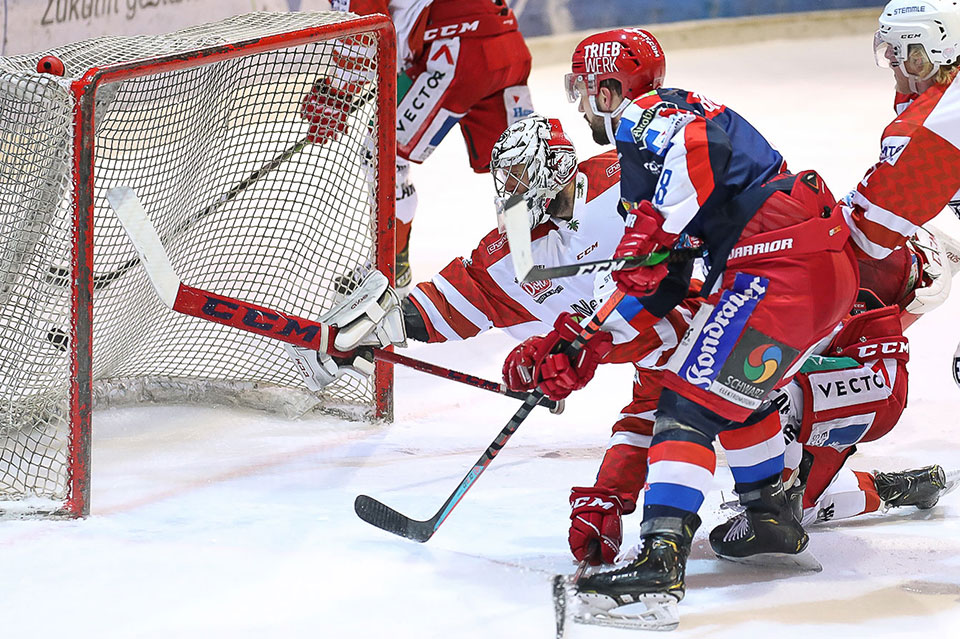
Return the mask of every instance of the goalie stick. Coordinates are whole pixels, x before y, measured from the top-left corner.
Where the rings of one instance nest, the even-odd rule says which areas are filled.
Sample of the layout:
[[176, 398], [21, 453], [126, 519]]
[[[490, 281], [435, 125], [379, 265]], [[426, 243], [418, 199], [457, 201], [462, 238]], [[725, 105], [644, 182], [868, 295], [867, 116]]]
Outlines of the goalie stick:
[[164, 304], [178, 312], [315, 350], [322, 350], [333, 355], [346, 356], [332, 347], [337, 331], [336, 327], [285, 313], [192, 287], [183, 283], [174, 269], [158, 235], [133, 189], [126, 185], [108, 190], [107, 198], [134, 246], [150, 280]]
[[[291, 343], [297, 345], [338, 355], [344, 355], [332, 347], [337, 327], [294, 316], [185, 285], [174, 270], [160, 239], [133, 190], [128, 187], [117, 187], [108, 191], [107, 198], [138, 252], [138, 262], [142, 261], [148, 276], [164, 303], [175, 311]], [[509, 391], [501, 384], [380, 349], [372, 349], [375, 358], [390, 363], [398, 364], [519, 399], [526, 399], [528, 394]], [[563, 403], [544, 398], [539, 402], [556, 415], [563, 411]]]
[[[251, 173], [212, 203], [203, 209], [195, 213], [175, 228], [165, 239], [168, 241], [176, 237], [204, 218], [216, 211], [218, 207], [234, 199], [247, 188], [255, 183], [266, 174], [272, 171], [311, 144], [307, 136], [302, 138], [290, 146], [279, 155]], [[118, 279], [141, 262], [141, 257], [137, 256], [129, 260], [114, 270], [93, 275], [93, 290], [97, 291], [105, 288]], [[69, 286], [71, 272], [69, 268], [50, 266], [46, 279], [48, 283], [58, 286]]]
[[[544, 395], [541, 390], [537, 389], [531, 393], [447, 499], [433, 517], [426, 520], [414, 520], [373, 498], [366, 495], [358, 495], [354, 505], [356, 514], [366, 522], [390, 533], [423, 543], [429, 540], [515, 432]], [[616, 290], [597, 310], [593, 316], [581, 324], [581, 331], [571, 344], [566, 346], [564, 353], [571, 357], [577, 354], [589, 338], [594, 335], [624, 297], [622, 291]]]

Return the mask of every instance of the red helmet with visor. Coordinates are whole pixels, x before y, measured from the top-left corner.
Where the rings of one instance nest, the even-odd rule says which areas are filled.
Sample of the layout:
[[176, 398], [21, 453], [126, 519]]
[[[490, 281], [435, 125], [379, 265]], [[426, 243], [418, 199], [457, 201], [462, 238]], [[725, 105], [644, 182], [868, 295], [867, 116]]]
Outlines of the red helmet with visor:
[[589, 96], [596, 95], [600, 82], [609, 78], [620, 81], [623, 98], [631, 100], [662, 86], [665, 74], [665, 59], [662, 47], [652, 34], [642, 29], [629, 28], [608, 31], [593, 35], [585, 39], [576, 47], [572, 59], [571, 73], [566, 75], [565, 82], [568, 98], [572, 103], [579, 98], [578, 82], [582, 82]]

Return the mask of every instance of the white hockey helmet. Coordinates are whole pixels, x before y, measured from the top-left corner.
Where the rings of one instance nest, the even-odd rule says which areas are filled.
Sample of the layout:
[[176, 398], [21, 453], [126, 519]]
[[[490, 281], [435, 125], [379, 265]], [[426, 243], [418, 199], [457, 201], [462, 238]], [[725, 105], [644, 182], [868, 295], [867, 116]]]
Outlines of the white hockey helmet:
[[[879, 26], [874, 39], [874, 50], [877, 63], [880, 67], [900, 66], [904, 73], [916, 80], [926, 80], [933, 76], [940, 67], [955, 63], [960, 53], [960, 0], [891, 0], [884, 8], [879, 20]], [[930, 70], [922, 75], [909, 74], [904, 65], [911, 56], [923, 56], [930, 65]]]
[[493, 147], [490, 166], [498, 198], [505, 200], [516, 194], [521, 194], [527, 203], [532, 228], [545, 221], [548, 217], [546, 210], [549, 203], [576, 175], [578, 162], [574, 146], [563, 131], [559, 121], [534, 114], [519, 120], [505, 130]]

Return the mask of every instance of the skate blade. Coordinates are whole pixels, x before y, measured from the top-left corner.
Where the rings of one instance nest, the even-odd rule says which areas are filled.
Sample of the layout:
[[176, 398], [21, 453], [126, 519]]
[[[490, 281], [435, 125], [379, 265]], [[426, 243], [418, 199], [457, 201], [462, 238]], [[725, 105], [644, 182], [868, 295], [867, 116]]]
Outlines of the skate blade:
[[636, 630], [659, 631], [671, 631], [677, 628], [679, 624], [678, 600], [674, 596], [664, 593], [654, 593], [638, 595], [634, 603], [619, 606], [608, 596], [582, 593], [574, 597], [577, 601], [577, 608], [573, 613], [573, 620], [578, 624], [612, 627]]
[[822, 572], [822, 565], [808, 549], [798, 554], [778, 553], [762, 553], [746, 557], [737, 557], [718, 555], [721, 559], [747, 565], [774, 568], [785, 568], [813, 572]]
[[569, 579], [563, 575], [554, 575], [553, 582], [553, 599], [555, 612], [556, 628], [556, 639], [563, 639], [565, 631], [567, 615], [567, 611], [571, 585]]

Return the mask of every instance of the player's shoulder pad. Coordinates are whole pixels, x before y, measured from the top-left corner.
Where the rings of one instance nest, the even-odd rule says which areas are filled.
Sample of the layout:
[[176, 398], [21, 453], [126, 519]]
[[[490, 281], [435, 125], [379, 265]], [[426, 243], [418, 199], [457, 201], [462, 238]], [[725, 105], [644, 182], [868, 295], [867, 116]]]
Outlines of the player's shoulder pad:
[[621, 116], [615, 136], [617, 142], [623, 142], [634, 145], [639, 149], [649, 151], [657, 155], [664, 155], [673, 135], [686, 124], [698, 117], [695, 113], [679, 108], [677, 104], [661, 100], [648, 94], [634, 101], [626, 108]]
[[[589, 202], [609, 189], [617, 186], [620, 180], [621, 165], [616, 150], [611, 150], [592, 157], [578, 164], [578, 180], [582, 178], [585, 182], [585, 188], [584, 203]], [[578, 198], [580, 194], [580, 186], [578, 182]]]

